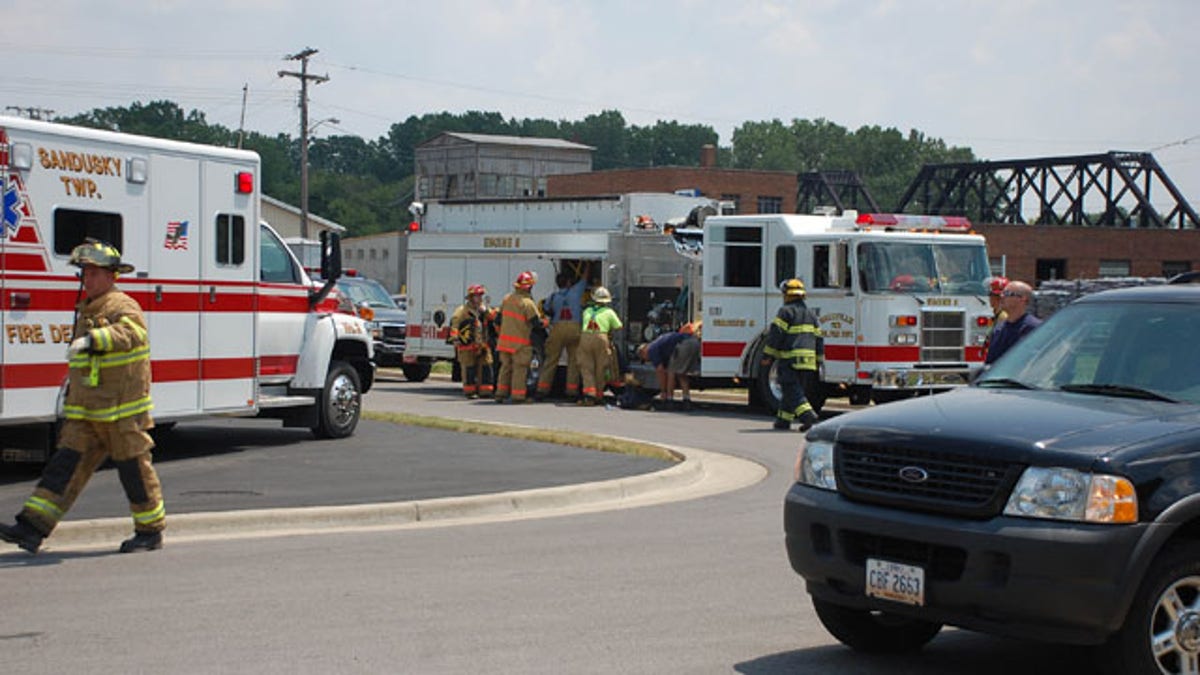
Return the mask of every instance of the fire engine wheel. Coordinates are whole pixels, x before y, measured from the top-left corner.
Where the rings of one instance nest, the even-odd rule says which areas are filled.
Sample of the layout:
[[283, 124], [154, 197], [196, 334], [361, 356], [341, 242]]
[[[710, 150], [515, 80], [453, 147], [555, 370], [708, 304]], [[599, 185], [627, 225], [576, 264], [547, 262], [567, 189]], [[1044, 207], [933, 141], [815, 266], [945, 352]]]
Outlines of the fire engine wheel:
[[[781, 405], [782, 397], [782, 391], [778, 376], [779, 368], [783, 366], [777, 361], [773, 361], [770, 369], [766, 374], [760, 371], [759, 377], [755, 380], [751, 395], [751, 403], [759, 402], [762, 407], [771, 415], [775, 415]], [[813, 378], [805, 389], [805, 397], [816, 413], [820, 414], [826, 399], [824, 388], [818, 378]]]
[[319, 423], [311, 430], [319, 438], [333, 439], [348, 437], [353, 433], [359, 420], [361, 411], [361, 390], [360, 381], [357, 371], [344, 361], [333, 361], [330, 366], [319, 404]]
[[406, 380], [413, 382], [422, 382], [429, 377], [431, 370], [431, 364], [427, 363], [415, 363], [411, 364], [403, 364], [401, 368]]

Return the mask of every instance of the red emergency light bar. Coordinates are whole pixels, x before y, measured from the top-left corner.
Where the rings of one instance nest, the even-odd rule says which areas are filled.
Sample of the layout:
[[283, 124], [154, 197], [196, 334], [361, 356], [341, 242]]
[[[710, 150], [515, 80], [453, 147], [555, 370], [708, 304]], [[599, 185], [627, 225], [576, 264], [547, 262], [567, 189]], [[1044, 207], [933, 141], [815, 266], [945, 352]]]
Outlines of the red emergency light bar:
[[856, 224], [860, 226], [877, 226], [908, 229], [913, 230], [930, 230], [957, 231], [968, 232], [971, 228], [971, 224], [966, 217], [958, 216], [935, 216], [877, 213], [863, 213], [857, 217]]

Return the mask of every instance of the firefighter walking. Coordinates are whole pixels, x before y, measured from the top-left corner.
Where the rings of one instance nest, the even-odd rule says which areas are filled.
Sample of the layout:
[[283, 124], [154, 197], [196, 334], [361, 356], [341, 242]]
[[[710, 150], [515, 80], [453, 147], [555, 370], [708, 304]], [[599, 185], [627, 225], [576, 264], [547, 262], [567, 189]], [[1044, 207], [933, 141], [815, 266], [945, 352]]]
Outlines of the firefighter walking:
[[505, 296], [500, 307], [500, 325], [496, 349], [501, 363], [495, 390], [495, 401], [503, 403], [510, 399], [514, 403], [524, 403], [527, 399], [527, 386], [528, 370], [532, 361], [533, 349], [531, 337], [535, 326], [542, 326], [544, 319], [540, 309], [530, 294], [537, 278], [531, 271], [524, 271], [519, 274], [514, 282], [514, 290]]
[[77, 307], [77, 316], [68, 353], [69, 367], [68, 388], [63, 408], [65, 419], [58, 440], [57, 449], [45, 467], [41, 479], [11, 526], [0, 523], [0, 538], [35, 554], [75, 501], [96, 469], [107, 459], [111, 459], [129, 503], [135, 535], [120, 545], [121, 553], [161, 548], [165, 513], [160, 482], [151, 462], [152, 439], [146, 431], [152, 428], [150, 387], [151, 379], [150, 353], [145, 317], [137, 302], [114, 285], [118, 275], [133, 272], [133, 266], [121, 261], [119, 250], [108, 244], [91, 240], [74, 248], [69, 263], [81, 268], [82, 288], [87, 294]]
[[615, 312], [611, 307], [612, 295], [605, 287], [601, 286], [592, 291], [591, 302], [587, 308], [583, 310], [580, 343], [578, 349], [578, 355], [582, 380], [582, 397], [579, 402], [584, 405], [595, 405], [601, 398], [606, 382], [606, 374], [611, 379], [616, 377], [616, 373], [607, 373], [616, 361], [610, 334], [624, 326]]
[[489, 311], [484, 302], [486, 288], [478, 283], [468, 287], [464, 303], [457, 308], [451, 317], [449, 341], [454, 344], [462, 378], [464, 394], [468, 399], [493, 396], [492, 368], [493, 361], [487, 335], [490, 323]]
[[777, 372], [782, 393], [774, 428], [778, 430], [788, 430], [793, 421], [798, 420], [803, 432], [820, 420], [804, 393], [817, 385], [819, 364], [824, 361], [824, 345], [817, 315], [805, 305], [806, 290], [801, 280], [793, 278], [784, 282], [781, 287], [784, 297], [784, 303], [769, 327], [761, 364], [764, 375], [768, 373], [774, 361], [779, 361]]

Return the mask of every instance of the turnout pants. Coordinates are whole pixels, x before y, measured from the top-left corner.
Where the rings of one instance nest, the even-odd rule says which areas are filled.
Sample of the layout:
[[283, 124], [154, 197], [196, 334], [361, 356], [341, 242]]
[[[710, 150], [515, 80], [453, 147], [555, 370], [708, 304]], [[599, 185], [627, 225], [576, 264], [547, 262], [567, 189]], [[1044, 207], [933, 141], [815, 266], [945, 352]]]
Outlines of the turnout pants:
[[160, 533], [165, 527], [165, 512], [160, 482], [151, 462], [151, 453], [154, 443], [144, 429], [149, 423], [148, 416], [121, 419], [114, 422], [93, 422], [69, 419], [64, 424], [60, 434], [57, 451], [50, 459], [35, 490], [26, 501], [18, 517], [47, 537], [71, 507], [98, 467], [107, 459], [112, 459], [130, 507], [136, 533]]
[[499, 351], [500, 365], [499, 374], [495, 390], [495, 398], [502, 401], [510, 396], [514, 402], [521, 402], [525, 400], [528, 393], [527, 388], [528, 370], [532, 360], [533, 351], [532, 346], [521, 346], [512, 352], [504, 351]]
[[781, 403], [777, 412], [777, 418], [790, 423], [799, 417], [803, 422], [808, 417], [816, 418], [816, 414], [805, 395], [806, 388], [815, 385], [816, 372], [811, 370], [799, 370], [786, 363], [778, 363], [778, 378], [781, 388]]
[[579, 370], [577, 350], [580, 339], [581, 327], [578, 322], [560, 321], [552, 325], [545, 346], [544, 357], [537, 387], [539, 395], [544, 396], [550, 393], [561, 355], [565, 349], [567, 355], [567, 371], [565, 393], [568, 398], [576, 398], [579, 393]]
[[580, 374], [582, 378], [582, 395], [586, 398], [596, 400], [601, 397], [606, 383], [606, 377], [613, 354], [610, 345], [608, 335], [603, 333], [582, 333], [577, 353], [579, 361]]
[[467, 349], [456, 351], [462, 377], [464, 395], [470, 398], [474, 398], [478, 396], [492, 396], [494, 389], [492, 379], [492, 358], [489, 350], [485, 347], [479, 349]]

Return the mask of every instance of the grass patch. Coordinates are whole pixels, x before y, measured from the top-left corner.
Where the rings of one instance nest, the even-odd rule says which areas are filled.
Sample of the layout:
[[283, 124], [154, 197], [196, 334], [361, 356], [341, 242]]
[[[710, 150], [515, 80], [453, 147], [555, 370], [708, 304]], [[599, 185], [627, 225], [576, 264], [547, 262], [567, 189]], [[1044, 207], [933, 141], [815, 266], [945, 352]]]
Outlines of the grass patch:
[[452, 374], [453, 365], [450, 361], [440, 361], [442, 360], [434, 362], [431, 366], [431, 373], [447, 375]]
[[469, 433], [550, 443], [606, 452], [651, 458], [676, 463], [683, 458], [660, 446], [634, 441], [622, 440], [571, 431], [525, 427], [514, 427], [484, 422], [470, 421], [393, 412], [363, 411], [364, 418], [413, 426], [418, 426], [462, 433]]

